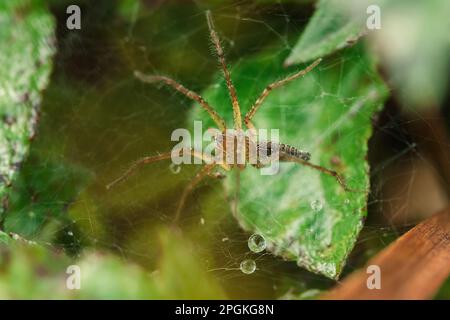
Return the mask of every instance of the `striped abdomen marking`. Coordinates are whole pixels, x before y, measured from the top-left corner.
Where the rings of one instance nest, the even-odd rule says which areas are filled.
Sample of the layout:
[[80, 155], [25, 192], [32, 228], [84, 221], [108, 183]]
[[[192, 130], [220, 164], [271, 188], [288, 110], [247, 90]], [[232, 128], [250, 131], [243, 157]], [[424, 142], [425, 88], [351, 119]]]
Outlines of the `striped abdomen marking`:
[[258, 151], [263, 145], [266, 149], [267, 155], [269, 156], [274, 152], [278, 151], [281, 157], [285, 155], [301, 159], [307, 161], [309, 161], [311, 157], [310, 153], [305, 151], [300, 150], [292, 146], [283, 143], [277, 144], [273, 142], [269, 141], [265, 143], [259, 143], [258, 146]]
[[292, 146], [285, 144], [281, 143], [280, 145], [279, 143], [279, 150], [281, 154], [284, 154], [297, 158], [307, 161], [310, 160], [311, 155], [310, 154], [309, 152], [303, 151], [296, 148]]
[[[258, 161], [262, 159], [261, 157], [267, 156], [269, 157], [274, 153], [278, 153], [280, 157], [287, 156], [309, 161], [311, 157], [310, 153], [305, 151], [300, 150], [295, 147], [286, 144], [269, 141], [264, 141], [256, 143], [247, 136], [244, 136], [240, 143], [238, 143], [238, 137], [232, 134], [220, 134], [220, 138], [217, 142], [218, 151], [223, 153], [223, 158], [226, 159], [227, 155], [232, 157], [234, 160], [233, 164], [237, 164], [237, 157], [238, 153], [244, 155], [245, 162], [249, 162], [250, 156], [250, 149], [257, 147], [255, 151], [252, 155], [257, 157]], [[229, 146], [227, 142], [231, 143]]]

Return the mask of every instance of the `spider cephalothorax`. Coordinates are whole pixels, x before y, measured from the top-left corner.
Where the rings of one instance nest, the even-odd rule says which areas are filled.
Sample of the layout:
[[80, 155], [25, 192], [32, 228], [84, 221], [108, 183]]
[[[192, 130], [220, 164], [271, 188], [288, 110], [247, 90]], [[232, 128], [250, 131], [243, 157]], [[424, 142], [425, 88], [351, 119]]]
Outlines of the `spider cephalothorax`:
[[[259, 170], [268, 164], [260, 156], [261, 152], [272, 159], [275, 154], [278, 160], [284, 162], [295, 162], [309, 167], [336, 178], [337, 182], [347, 191], [349, 190], [342, 177], [334, 171], [321, 166], [310, 163], [310, 154], [288, 145], [272, 141], [255, 141], [250, 134], [246, 133], [241, 134], [243, 141], [240, 145], [235, 135], [230, 135], [224, 120], [199, 94], [188, 89], [169, 77], [158, 75], [145, 75], [139, 71], [135, 71], [135, 76], [142, 81], [148, 83], [155, 83], [162, 82], [198, 103], [210, 116], [218, 128], [221, 142], [217, 142], [216, 151], [224, 153], [222, 159], [228, 159], [228, 161], [217, 161], [216, 157], [193, 149], [180, 148], [177, 152], [184, 155], [188, 154], [193, 157], [200, 159], [205, 163], [202, 168], [190, 182], [181, 195], [175, 216], [175, 222], [178, 218], [187, 197], [194, 187], [205, 177], [222, 177], [222, 175], [214, 174], [213, 170], [220, 165], [226, 172], [234, 168], [244, 169], [248, 163]], [[243, 120], [236, 92], [226, 62], [224, 52], [215, 28], [210, 11], [206, 11], [206, 16], [211, 39], [218, 57], [230, 97], [233, 111], [234, 132], [243, 133], [242, 121], [249, 130], [246, 132], [256, 132], [256, 127], [251, 121], [271, 91], [287, 83], [303, 76], [312, 70], [320, 63], [321, 59], [316, 60], [306, 68], [267, 86], [246, 114]], [[142, 165], [156, 162], [161, 160], [170, 159], [175, 150], [154, 156], [145, 157], [137, 161], [121, 176], [106, 187], [108, 188], [130, 176], [134, 171]], [[251, 160], [250, 151], [253, 146], [256, 151], [256, 159]], [[227, 147], [226, 141], [233, 140], [233, 147]], [[237, 170], [237, 180], [239, 184], [239, 170]], [[235, 211], [237, 206], [235, 201]]]

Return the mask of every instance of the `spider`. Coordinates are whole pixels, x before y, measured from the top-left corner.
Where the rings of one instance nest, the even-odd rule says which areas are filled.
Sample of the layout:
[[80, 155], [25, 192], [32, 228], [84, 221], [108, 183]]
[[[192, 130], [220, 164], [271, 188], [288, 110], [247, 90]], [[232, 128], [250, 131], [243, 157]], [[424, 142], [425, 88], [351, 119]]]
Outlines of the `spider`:
[[[221, 166], [226, 172], [236, 168], [237, 183], [239, 188], [240, 170], [244, 169], [248, 163], [248, 145], [253, 142], [253, 137], [247, 133], [243, 134], [246, 143], [240, 145], [247, 150], [239, 150], [235, 148], [228, 151], [224, 142], [228, 139], [236, 139], [236, 137], [231, 137], [226, 133], [227, 127], [224, 120], [208, 102], [195, 92], [188, 89], [181, 84], [166, 76], [160, 75], [146, 75], [136, 70], [133, 74], [144, 83], [163, 83], [196, 102], [206, 111], [220, 130], [221, 142], [216, 148], [236, 160], [238, 154], [245, 154], [244, 163], [218, 163], [211, 155], [200, 152], [194, 149], [178, 149], [180, 155], [188, 154], [205, 162], [202, 168], [185, 188], [179, 200], [175, 215], [174, 222], [178, 220], [186, 200], [191, 191], [206, 177], [223, 178], [222, 174], [213, 172], [216, 167]], [[257, 130], [251, 121], [271, 91], [305, 75], [316, 67], [322, 59], [318, 59], [304, 69], [282, 79], [267, 85], [245, 116], [243, 120], [235, 88], [231, 79], [220, 40], [214, 26], [211, 13], [208, 9], [206, 13], [206, 18], [212, 43], [216, 52], [223, 74], [231, 101], [233, 112], [234, 131], [243, 133], [242, 122], [251, 131]], [[311, 154], [289, 145], [269, 141], [264, 143], [255, 143], [257, 148], [266, 148], [269, 154], [277, 150], [280, 162], [295, 162], [319, 171], [324, 174], [334, 177], [345, 191], [353, 191], [347, 187], [343, 178], [337, 172], [309, 162]], [[164, 160], [170, 159], [173, 151], [152, 156], [145, 157], [135, 162], [119, 177], [107, 185], [107, 189], [124, 180], [137, 170], [140, 166]], [[265, 165], [260, 161], [250, 164], [259, 170]], [[237, 213], [237, 198], [234, 204], [234, 213]]]

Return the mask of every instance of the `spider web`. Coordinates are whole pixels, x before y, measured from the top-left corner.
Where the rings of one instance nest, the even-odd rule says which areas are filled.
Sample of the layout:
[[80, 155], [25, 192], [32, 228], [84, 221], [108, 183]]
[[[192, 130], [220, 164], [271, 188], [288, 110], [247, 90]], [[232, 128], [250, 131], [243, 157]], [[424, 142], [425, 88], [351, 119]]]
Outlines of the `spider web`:
[[[51, 248], [61, 248], [71, 255], [80, 256], [86, 250], [113, 252], [127, 262], [137, 263], [150, 272], [156, 270], [159, 255], [158, 230], [171, 222], [180, 193], [199, 168], [184, 165], [179, 172], [167, 162], [156, 163], [143, 169], [116, 188], [106, 192], [105, 186], [123, 172], [131, 162], [144, 156], [170, 151], [173, 146], [169, 136], [174, 129], [188, 126], [185, 121], [193, 103], [174, 91], [145, 85], [135, 80], [132, 75], [134, 70], [144, 70], [149, 73], [168, 74], [190, 89], [200, 92], [210, 84], [218, 70], [215, 58], [211, 51], [204, 14], [205, 6], [200, 2], [122, 2], [116, 7], [109, 1], [101, 1], [94, 6], [82, 1], [83, 23], [81, 32], [65, 30], [65, 4], [54, 5], [53, 10], [58, 20], [58, 53], [50, 86], [45, 92], [38, 136], [14, 188], [5, 228]], [[229, 200], [220, 182], [207, 180], [189, 197], [182, 219], [184, 234], [193, 245], [200, 264], [221, 284], [230, 298], [272, 298], [297, 296], [308, 290], [330, 288], [334, 282], [301, 269], [292, 262], [286, 262], [267, 253], [252, 253], [247, 246], [249, 234], [241, 230], [231, 214]], [[436, 170], [418, 151], [415, 141], [406, 130], [407, 120], [393, 107], [379, 115], [370, 145], [371, 176], [373, 184], [369, 205], [369, 218], [344, 272], [351, 272], [404, 231], [420, 216], [406, 217], [403, 213], [412, 211], [432, 213], [446, 202], [443, 196], [438, 196], [432, 204], [421, 206], [408, 200], [418, 192], [417, 180], [426, 181], [432, 190], [439, 190]], [[231, 5], [218, 6], [213, 12], [219, 21], [228, 63], [234, 64], [263, 50], [290, 50], [313, 12], [312, 4], [288, 4], [273, 2], [250, 3], [237, 1]], [[245, 259], [254, 259], [258, 268], [251, 276], [240, 272], [239, 265]], [[395, 105], [395, 101], [388, 101], [387, 106]]]

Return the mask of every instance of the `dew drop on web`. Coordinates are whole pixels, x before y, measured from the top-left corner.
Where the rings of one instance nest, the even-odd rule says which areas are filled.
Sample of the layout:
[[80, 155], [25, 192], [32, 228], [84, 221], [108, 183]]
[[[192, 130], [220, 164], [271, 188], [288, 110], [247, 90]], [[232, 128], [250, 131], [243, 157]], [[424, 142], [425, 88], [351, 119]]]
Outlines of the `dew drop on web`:
[[257, 253], [261, 252], [266, 249], [266, 242], [265, 238], [261, 235], [259, 234], [254, 234], [250, 236], [248, 240], [248, 246], [251, 251], [255, 253]]
[[256, 264], [254, 260], [252, 259], [245, 259], [247, 260], [243, 260], [240, 265], [240, 270], [245, 274], [252, 274], [256, 269]]

